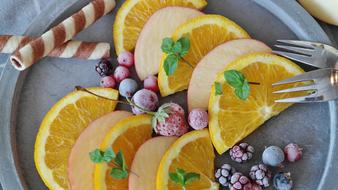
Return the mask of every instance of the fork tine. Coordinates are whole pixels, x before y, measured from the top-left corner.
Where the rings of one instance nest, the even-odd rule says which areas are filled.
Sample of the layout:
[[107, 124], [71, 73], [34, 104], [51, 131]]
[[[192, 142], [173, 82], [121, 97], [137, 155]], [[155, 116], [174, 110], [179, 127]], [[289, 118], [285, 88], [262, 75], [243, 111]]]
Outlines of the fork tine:
[[287, 50], [292, 51], [297, 53], [306, 54], [304, 55], [309, 55], [309, 56], [313, 54], [314, 50], [315, 49], [311, 49], [299, 47], [288, 46], [282, 45], [275, 45], [275, 47], [276, 47]]
[[303, 47], [310, 48], [314, 48], [314, 44], [316, 43], [306, 41], [292, 40], [277, 40], [277, 42], [283, 43], [287, 44], [292, 45]]
[[315, 66], [317, 65], [313, 65], [314, 60], [312, 60], [314, 59], [308, 56], [302, 55], [299, 54], [286, 52], [273, 50], [273, 53], [283, 56], [296, 61], [310, 65]]
[[285, 93], [294, 92], [303, 91], [312, 90], [316, 90], [316, 85], [314, 84], [309, 85], [301, 86], [289, 88], [277, 91], [272, 92], [274, 93]]
[[314, 77], [313, 72], [308, 72], [301, 74], [281, 81], [276, 82], [271, 85], [274, 86], [285, 84], [297, 82], [307, 81], [314, 80]]
[[282, 99], [276, 100], [275, 101], [275, 102], [282, 103], [306, 103], [322, 101], [323, 100], [322, 96], [317, 96], [314, 94], [309, 94], [311, 95], [303, 96], [295, 97]]

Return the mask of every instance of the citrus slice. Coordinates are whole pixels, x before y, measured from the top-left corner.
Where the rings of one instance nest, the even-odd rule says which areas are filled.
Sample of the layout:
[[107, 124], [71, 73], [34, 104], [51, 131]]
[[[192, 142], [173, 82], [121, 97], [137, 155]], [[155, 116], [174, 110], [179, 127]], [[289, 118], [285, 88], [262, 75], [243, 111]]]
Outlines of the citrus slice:
[[180, 61], [176, 70], [171, 76], [167, 76], [163, 66], [166, 55], [163, 55], [159, 71], [158, 78], [158, 82], [160, 90], [162, 96], [166, 96], [174, 93], [179, 91], [187, 89], [192, 73], [193, 69], [198, 63], [206, 54], [217, 46], [229, 40], [243, 38], [250, 38], [246, 31], [238, 25], [232, 21], [220, 15], [201, 15], [203, 16], [196, 17], [181, 25], [173, 34], [172, 38], [176, 41], [184, 35], [189, 34], [190, 44], [190, 48], [188, 53], [184, 56], [184, 60], [192, 65], [192, 67], [182, 61]]
[[180, 6], [201, 9], [207, 5], [207, 0], [167, 0], [163, 1], [135, 0], [126, 0], [120, 8], [117, 13], [113, 28], [113, 36], [114, 40], [115, 48], [117, 55], [124, 51], [131, 51], [135, 49], [136, 42], [143, 27], [148, 20], [150, 16], [158, 10], [165, 7], [172, 6]]
[[[111, 147], [116, 153], [122, 150], [128, 168], [130, 168], [134, 157], [139, 147], [146, 141], [151, 138], [152, 132], [151, 119], [151, 115], [136, 115], [124, 119], [119, 122], [108, 132], [100, 146], [101, 151]], [[114, 179], [110, 174], [111, 168], [112, 170], [113, 163], [105, 164], [107, 163], [101, 163], [99, 164], [95, 164], [94, 179], [94, 185], [96, 190], [128, 190], [128, 178], [124, 179]], [[136, 175], [134, 174], [129, 172], [129, 175]]]
[[214, 157], [215, 159], [214, 151], [209, 134], [208, 130], [206, 129], [204, 130], [192, 131], [184, 135], [177, 140], [167, 151], [163, 157], [161, 161], [158, 169], [157, 178], [156, 182], [157, 190], [178, 190], [182, 188], [169, 179], [169, 173], [175, 172], [177, 168], [183, 169], [187, 172], [192, 172], [200, 174], [200, 179], [192, 182], [187, 185], [187, 190], [204, 189], [204, 190], [211, 189], [217, 189], [219, 188], [218, 184], [214, 182]]
[[[75, 91], [70, 93], [57, 102], [47, 113], [42, 122], [37, 135], [34, 152], [34, 159], [38, 172], [46, 185], [50, 189], [70, 189], [67, 173], [68, 158], [72, 147], [76, 140], [84, 129], [87, 127], [90, 122], [105, 114], [114, 110], [116, 105], [114, 101], [107, 100], [82, 91]], [[118, 91], [107, 88], [94, 88], [88, 88], [88, 90], [102, 96], [114, 99], [118, 99]]]
[[297, 93], [274, 94], [271, 92], [278, 90], [291, 87], [301, 83], [276, 86], [272, 87], [272, 83], [301, 74], [303, 71], [300, 67], [291, 61], [273, 54], [261, 53], [257, 53], [244, 56], [227, 65], [225, 70], [238, 70], [245, 76], [248, 81], [253, 82], [258, 82], [260, 85], [250, 85], [250, 90], [248, 100], [240, 100], [234, 93], [232, 88], [225, 82], [223, 71], [218, 74], [216, 81], [222, 85], [222, 95], [215, 95], [215, 84], [212, 88], [209, 101], [209, 128], [212, 141], [218, 153], [222, 154], [238, 142], [251, 133], [271, 117], [277, 115], [292, 104], [286, 103], [275, 103], [275, 100], [300, 95]]

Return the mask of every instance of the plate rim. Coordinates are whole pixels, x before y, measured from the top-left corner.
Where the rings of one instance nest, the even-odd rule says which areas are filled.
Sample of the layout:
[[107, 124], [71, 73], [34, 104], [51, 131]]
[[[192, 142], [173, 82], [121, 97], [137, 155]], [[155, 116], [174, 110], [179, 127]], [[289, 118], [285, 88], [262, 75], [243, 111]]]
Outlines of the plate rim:
[[[7, 60], [6, 65], [0, 77], [0, 97], [5, 97], [0, 105], [0, 113], [4, 113], [0, 118], [0, 123], [2, 127], [0, 130], [0, 151], [6, 154], [0, 154], [0, 183], [4, 189], [28, 189], [16, 158], [17, 158], [15, 137], [16, 119], [17, 107], [20, 93], [28, 70], [21, 72], [21, 73], [14, 69]], [[294, 32], [299, 39], [320, 41], [324, 43], [332, 44], [332, 42], [324, 31], [316, 21], [294, 0], [286, 1], [254, 0], [254, 2], [273, 14]], [[34, 35], [41, 33], [49, 28], [63, 14], [73, 8], [88, 2], [90, 0], [70, 0], [68, 1], [54, 2], [44, 9], [33, 21], [25, 33], [27, 35]], [[329, 150], [323, 176], [317, 189], [325, 189], [329, 188], [326, 178], [333, 173], [330, 169], [333, 158], [335, 156], [334, 151], [337, 155], [336, 138], [337, 132], [336, 128], [337, 120], [337, 114], [336, 101], [329, 102], [330, 114], [330, 141]], [[45, 16], [51, 15], [44, 19], [41, 24], [41, 16]], [[338, 177], [338, 171], [333, 175]], [[293, 30], [296, 25], [298, 30]]]

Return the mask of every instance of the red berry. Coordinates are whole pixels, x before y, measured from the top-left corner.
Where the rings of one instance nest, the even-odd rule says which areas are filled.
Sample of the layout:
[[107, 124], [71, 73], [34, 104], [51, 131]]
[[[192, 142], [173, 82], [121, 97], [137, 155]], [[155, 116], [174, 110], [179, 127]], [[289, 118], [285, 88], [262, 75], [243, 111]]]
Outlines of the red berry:
[[144, 81], [144, 88], [150, 90], [155, 91], [153, 92], [157, 92], [159, 89], [157, 81], [157, 77], [152, 75], [151, 75], [147, 77], [146, 77]]
[[157, 113], [161, 111], [164, 111], [166, 116], [162, 118], [165, 120], [162, 123], [161, 119], [157, 119], [156, 126], [154, 126], [156, 132], [161, 135], [166, 136], [180, 136], [184, 134], [188, 131], [188, 126], [185, 120], [185, 116], [183, 108], [179, 105], [174, 103], [166, 103], [168, 104], [164, 104], [159, 108]]
[[117, 82], [119, 83], [120, 82], [124, 79], [129, 77], [130, 75], [130, 71], [128, 70], [129, 69], [123, 66], [119, 66], [115, 69], [114, 73], [114, 77], [116, 81]]
[[293, 143], [291, 143], [286, 146], [285, 145], [284, 151], [286, 159], [290, 162], [295, 162], [301, 159], [302, 157], [302, 148], [300, 148], [297, 144]]
[[128, 52], [123, 52], [119, 54], [117, 59], [119, 64], [119, 65], [124, 66], [129, 68], [129, 67], [133, 66], [134, 62], [134, 57], [132, 53]]
[[114, 88], [116, 84], [114, 77], [111, 75], [110, 76], [106, 76], [102, 78], [101, 77], [100, 85], [105, 88]]
[[194, 109], [189, 113], [188, 120], [190, 126], [196, 130], [199, 130], [204, 128], [207, 127], [208, 123], [208, 114], [205, 110], [197, 108], [195, 109]]

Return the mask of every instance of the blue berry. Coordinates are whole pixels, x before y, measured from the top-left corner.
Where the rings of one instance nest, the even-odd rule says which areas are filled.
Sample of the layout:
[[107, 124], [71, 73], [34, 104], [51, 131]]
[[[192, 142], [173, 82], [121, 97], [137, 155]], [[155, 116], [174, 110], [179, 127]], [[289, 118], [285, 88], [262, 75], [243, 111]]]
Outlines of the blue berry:
[[291, 190], [293, 183], [293, 181], [292, 181], [290, 173], [278, 172], [280, 173], [278, 173], [274, 176], [273, 181], [274, 187], [278, 190]]
[[126, 97], [131, 97], [136, 91], [138, 86], [136, 81], [132, 79], [128, 78], [123, 80], [122, 80], [119, 86], [119, 92], [121, 96]]
[[282, 149], [276, 146], [271, 146], [267, 148], [266, 148], [263, 153], [262, 158], [264, 164], [275, 167], [278, 166], [280, 166], [282, 162], [283, 162], [285, 158], [284, 153]]

